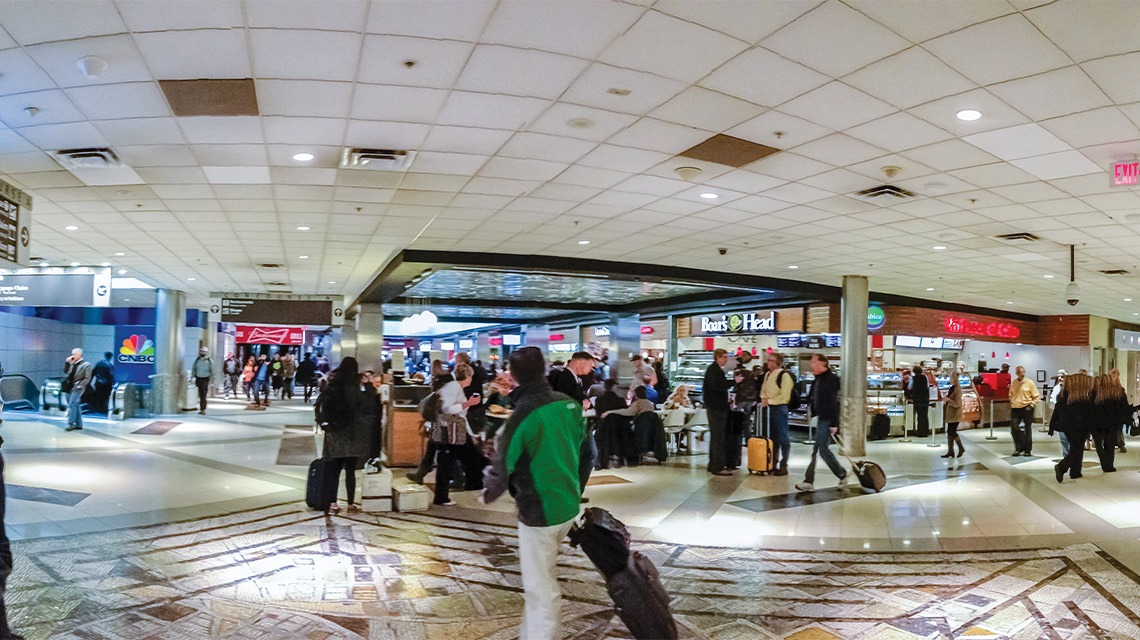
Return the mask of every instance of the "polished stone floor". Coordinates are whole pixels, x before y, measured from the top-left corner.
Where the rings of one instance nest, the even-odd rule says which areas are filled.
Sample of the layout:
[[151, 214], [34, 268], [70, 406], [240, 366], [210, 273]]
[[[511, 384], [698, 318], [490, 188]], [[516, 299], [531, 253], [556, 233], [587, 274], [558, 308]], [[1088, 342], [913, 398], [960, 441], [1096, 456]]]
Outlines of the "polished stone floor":
[[[452, 494], [460, 506], [419, 513], [322, 517], [301, 504], [305, 465], [320, 449], [308, 424], [311, 408], [284, 402], [265, 412], [244, 411], [242, 404], [214, 402], [208, 415], [119, 422], [89, 419], [83, 432], [65, 433], [62, 415], [6, 413], [2, 427], [9, 491], [7, 523], [17, 558], [9, 598], [12, 621], [29, 638], [105, 639], [260, 638], [320, 640], [338, 638], [514, 638], [521, 604], [510, 500], [484, 508], [468, 493]], [[1119, 473], [1103, 474], [1091, 464], [1080, 481], [1057, 484], [1051, 474], [1058, 443], [1036, 432], [1035, 458], [1010, 458], [1010, 436], [1000, 431], [992, 442], [985, 431], [965, 431], [968, 455], [949, 462], [925, 442], [869, 442], [867, 456], [885, 466], [890, 489], [874, 496], [835, 488], [836, 479], [821, 468], [815, 495], [795, 493], [810, 449], [795, 444], [791, 477], [708, 477], [703, 456], [674, 456], [665, 464], [596, 472], [586, 495], [630, 525], [640, 547], [660, 568], [685, 638], [852, 638], [1140, 638], [1140, 448], [1118, 456]], [[566, 638], [624, 637], [599, 577], [582, 555], [566, 546], [561, 563], [566, 593]]]

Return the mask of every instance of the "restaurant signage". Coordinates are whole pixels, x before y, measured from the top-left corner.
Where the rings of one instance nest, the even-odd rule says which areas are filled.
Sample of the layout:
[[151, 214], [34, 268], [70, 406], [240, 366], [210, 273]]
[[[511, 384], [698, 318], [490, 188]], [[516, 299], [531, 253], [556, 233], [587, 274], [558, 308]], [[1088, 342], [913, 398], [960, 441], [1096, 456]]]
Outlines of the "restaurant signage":
[[722, 334], [747, 334], [770, 333], [776, 331], [776, 312], [758, 312], [735, 313], [716, 316], [700, 316], [694, 319], [694, 333], [717, 335]]
[[868, 307], [868, 314], [867, 318], [868, 326], [868, 330], [873, 331], [881, 329], [886, 324], [886, 313], [880, 306], [875, 305]]
[[1020, 328], [1010, 323], [994, 322], [987, 323], [952, 317], [945, 317], [944, 328], [948, 333], [959, 334], [981, 337], [988, 337], [1008, 339], [1017, 339], [1021, 333]]
[[610, 328], [607, 326], [597, 326], [593, 328], [593, 332], [596, 337], [609, 337], [611, 334]]
[[240, 344], [286, 345], [292, 346], [304, 344], [304, 327], [287, 327], [256, 325], [235, 325], [235, 343]]
[[654, 333], [653, 327], [648, 325], [643, 325], [640, 330], [640, 333], [644, 335]]

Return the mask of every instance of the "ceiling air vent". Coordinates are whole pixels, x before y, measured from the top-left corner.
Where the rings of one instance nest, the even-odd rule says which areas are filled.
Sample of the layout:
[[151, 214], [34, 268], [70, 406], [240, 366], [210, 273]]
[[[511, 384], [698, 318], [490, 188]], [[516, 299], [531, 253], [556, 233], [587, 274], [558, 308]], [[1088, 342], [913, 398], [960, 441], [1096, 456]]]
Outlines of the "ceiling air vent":
[[265, 286], [270, 287], [288, 287], [288, 284], [284, 282], [264, 282]]
[[272, 269], [276, 269], [283, 268], [283, 265], [279, 263], [260, 263], [257, 265], [259, 268]]
[[55, 152], [56, 159], [63, 167], [69, 170], [83, 170], [116, 168], [124, 166], [113, 150], [106, 148], [81, 148], [60, 150]]
[[1012, 233], [997, 235], [996, 239], [1009, 242], [1035, 242], [1040, 240], [1039, 236], [1026, 232], [1018, 232], [1016, 233]]
[[914, 193], [902, 188], [892, 185], [888, 185], [884, 184], [857, 192], [853, 196], [867, 202], [890, 205], [901, 201], [910, 199], [915, 197]]
[[1122, 269], [1108, 269], [1106, 270], [1100, 270], [1099, 273], [1106, 275], [1129, 275], [1129, 271]]
[[397, 172], [406, 171], [410, 166], [416, 154], [416, 151], [404, 150], [357, 148], [344, 148], [339, 168], [350, 169], [360, 169], [380, 171], [392, 171]]

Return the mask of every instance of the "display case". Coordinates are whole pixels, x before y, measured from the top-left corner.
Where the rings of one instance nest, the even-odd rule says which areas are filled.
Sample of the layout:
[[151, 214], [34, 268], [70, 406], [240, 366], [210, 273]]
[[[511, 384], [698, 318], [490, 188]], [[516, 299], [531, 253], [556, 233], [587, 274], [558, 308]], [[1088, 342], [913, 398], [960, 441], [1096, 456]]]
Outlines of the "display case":
[[680, 354], [676, 372], [674, 374], [671, 382], [674, 389], [678, 386], [683, 384], [689, 387], [689, 396], [694, 402], [700, 401], [705, 372], [714, 361], [714, 351], [687, 351]]
[[890, 419], [892, 436], [897, 431], [901, 434], [905, 419], [905, 400], [901, 374], [897, 372], [877, 372], [867, 374], [867, 410], [869, 416], [879, 413], [885, 413]]

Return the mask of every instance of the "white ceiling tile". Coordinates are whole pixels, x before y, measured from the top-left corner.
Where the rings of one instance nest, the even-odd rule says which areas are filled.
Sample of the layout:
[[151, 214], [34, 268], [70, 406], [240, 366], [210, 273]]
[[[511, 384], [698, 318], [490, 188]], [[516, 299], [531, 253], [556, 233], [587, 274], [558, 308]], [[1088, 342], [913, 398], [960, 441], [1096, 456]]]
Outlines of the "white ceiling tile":
[[[357, 81], [366, 83], [431, 87], [445, 89], [451, 88], [462, 71], [474, 47], [471, 43], [396, 36], [365, 35]], [[410, 61], [415, 63], [410, 68], [404, 63]]]
[[[29, 47], [25, 50], [60, 87], [68, 87], [95, 84], [106, 84], [147, 81], [152, 79], [150, 73], [130, 36], [126, 35], [114, 35], [73, 41], [49, 43]], [[108, 62], [107, 68], [95, 78], [85, 78], [75, 61], [85, 56], [99, 56]]]
[[[945, 130], [960, 136], [1007, 127], [1028, 122], [1029, 119], [984, 89], [976, 89], [909, 109], [908, 112], [921, 118]], [[956, 113], [966, 109], [977, 110], [983, 115], [980, 119], [973, 121], [964, 121], [957, 118]]]
[[259, 166], [267, 162], [266, 150], [264, 145], [248, 144], [198, 144], [190, 147], [199, 164], [221, 166]]
[[851, 193], [874, 186], [873, 181], [866, 176], [844, 169], [837, 169], [803, 179], [800, 183], [839, 194]]
[[514, 135], [501, 149], [497, 154], [507, 157], [544, 160], [568, 163], [573, 162], [597, 146], [595, 142], [531, 132], [521, 132]]
[[274, 184], [317, 185], [331, 185], [335, 184], [337, 170], [329, 168], [274, 167], [270, 167], [270, 174]]
[[1081, 153], [1098, 165], [1103, 167], [1108, 171], [1111, 165], [1124, 159], [1129, 159], [1140, 156], [1140, 135], [1131, 140], [1081, 148]]
[[[734, 190], [743, 193], [756, 193], [779, 186], [785, 182], [781, 179], [763, 175], [742, 169], [736, 169], [715, 177], [705, 180], [704, 183], [714, 187], [720, 187]], [[681, 165], [681, 160], [675, 163]]]
[[[690, 188], [689, 184], [683, 181], [655, 176], [640, 175], [632, 177], [615, 186], [614, 190], [653, 195], [663, 197], [672, 196]], [[709, 203], [698, 203], [708, 207]]]
[[450, 95], [438, 119], [438, 124], [506, 129], [516, 131], [524, 127], [546, 109], [550, 103], [544, 100], [533, 98], [454, 91]]
[[1081, 200], [1100, 211], [1134, 211], [1140, 207], [1140, 194], [1131, 191], [1117, 190], [1112, 193], [1100, 194], [1092, 194], [1081, 197]]
[[334, 10], [325, 0], [257, 0], [245, 3], [246, 21], [247, 25], [253, 28], [310, 29], [350, 31], [359, 32], [365, 24], [365, 18], [368, 4], [367, 0], [337, 0]]
[[1071, 60], [1019, 13], [969, 27], [924, 43], [925, 48], [962, 74], [981, 85], [986, 85], [1044, 72], [1071, 64]]
[[119, 0], [116, 4], [121, 17], [131, 31], [160, 31], [196, 28], [200, 29], [242, 27], [244, 23], [240, 4], [224, 0], [165, 0], [159, 4], [145, 0]]
[[552, 183], [545, 184], [533, 191], [531, 195], [538, 198], [551, 199], [563, 201], [576, 202], [586, 201], [602, 192], [600, 188], [580, 186], [568, 184]]
[[382, 2], [373, 2], [366, 29], [368, 33], [405, 35], [427, 38], [475, 41], [483, 30], [496, 4], [493, 0], [434, 0], [428, 3], [417, 0], [386, 0]]
[[721, 132], [761, 114], [766, 108], [719, 93], [698, 87], [690, 87], [650, 113], [650, 117], [716, 132]]
[[1028, 203], [1065, 198], [1066, 194], [1047, 183], [1041, 182], [1032, 182], [1024, 184], [1006, 186], [992, 187], [991, 191], [1014, 202], [1023, 203]]
[[1063, 1], [1032, 9], [1025, 14], [1031, 22], [1058, 46], [1078, 62], [1117, 54], [1134, 52], [1140, 49], [1140, 32], [1135, 27], [1140, 21], [1140, 5], [1130, 2], [1089, 2]]
[[989, 90], [1009, 104], [1032, 119], [1037, 121], [1092, 109], [1110, 104], [1110, 100], [1088, 77], [1078, 66], [1071, 66], [1038, 75], [991, 86]]
[[208, 181], [213, 184], [271, 184], [271, 179], [269, 167], [261, 166], [203, 166], [202, 169]]
[[552, 179], [567, 168], [568, 164], [541, 160], [498, 157], [493, 157], [482, 169], [479, 174], [487, 177], [547, 181]]
[[0, 154], [0, 173], [7, 174], [16, 174], [34, 172], [56, 171], [60, 168], [52, 157], [41, 151], [22, 153], [8, 153]]
[[904, 112], [896, 113], [852, 128], [847, 131], [848, 135], [889, 150], [897, 152], [944, 141], [952, 137], [949, 133]]
[[94, 123], [96, 127], [109, 143], [116, 148], [122, 145], [154, 145], [185, 144], [185, 140], [174, 118], [135, 118], [116, 120], [105, 120]]
[[616, 38], [622, 34], [640, 18], [644, 10], [635, 6], [618, 2], [597, 2], [584, 5], [576, 0], [546, 0], [542, 2], [514, 2], [500, 3], [481, 37], [481, 41], [524, 48], [561, 53], [587, 59], [594, 59]]
[[1066, 151], [1051, 154], [1020, 159], [1011, 160], [1012, 164], [1025, 171], [1043, 180], [1050, 180], [1094, 173], [1099, 173], [1103, 171], [1098, 165], [1092, 162], [1078, 151]]
[[65, 91], [73, 103], [91, 120], [105, 120], [125, 118], [141, 118], [162, 117], [172, 115], [165, 98], [154, 82], [109, 84], [70, 88]]
[[715, 31], [654, 11], [649, 11], [602, 53], [600, 61], [610, 64], [649, 72], [679, 81], [691, 83], [695, 82], [747, 47], [745, 43]]
[[196, 184], [190, 185], [182, 184], [168, 185], [154, 184], [150, 186], [156, 196], [164, 200], [175, 200], [198, 199], [214, 201], [214, 207], [221, 208], [216, 203], [213, 191], [209, 185], [203, 184]]
[[804, 204], [827, 198], [833, 195], [831, 192], [804, 184], [800, 183], [790, 183], [762, 192], [761, 196], [796, 204]]
[[[937, 171], [899, 155], [887, 155], [846, 167], [852, 171], [877, 180], [901, 181], [933, 174]], [[897, 175], [892, 178], [886, 176], [885, 167], [896, 167], [898, 171]]]
[[1088, 204], [1076, 198], [1067, 197], [1058, 199], [1045, 201], [1028, 203], [1026, 206], [1032, 209], [1048, 216], [1053, 216], [1071, 213], [1085, 212], [1090, 210], [1091, 208]]
[[447, 98], [447, 91], [416, 87], [405, 87], [357, 84], [353, 95], [352, 118], [371, 120], [381, 120], [398, 122], [433, 123]]
[[19, 130], [19, 134], [29, 142], [43, 150], [57, 150], [62, 149], [107, 146], [106, 141], [94, 126], [86, 122], [68, 123], [25, 127]]
[[588, 65], [586, 61], [572, 57], [540, 51], [481, 44], [476, 47], [456, 84], [457, 89], [477, 92], [554, 99], [560, 96]]
[[840, 77], [893, 54], [909, 46], [908, 42], [891, 31], [837, 0], [828, 1], [762, 41], [763, 46], [797, 62], [834, 77]]
[[578, 163], [583, 165], [634, 172], [640, 172], [645, 171], [672, 158], [667, 154], [653, 151], [636, 149], [611, 145], [600, 145], [579, 159]]
[[422, 147], [425, 150], [462, 153], [480, 155], [491, 155], [497, 152], [512, 135], [511, 131], [481, 128], [454, 126], [437, 126], [433, 127]]
[[416, 149], [420, 148], [425, 139], [429, 129], [428, 125], [405, 123], [394, 123], [370, 121], [358, 121], [354, 120], [349, 122], [344, 138], [345, 145], [355, 147], [389, 149]]
[[[168, 31], [134, 34], [134, 38], [144, 60], [155, 77], [160, 79], [233, 78], [246, 78], [252, 75], [245, 31], [240, 29]], [[146, 0], [128, 0], [142, 5]]]
[[[74, 105], [65, 92], [58, 90], [50, 90], [24, 94], [0, 96], [0, 119], [8, 126], [13, 128], [37, 125], [84, 121], [84, 116]], [[39, 110], [33, 114], [25, 110], [29, 106]]]
[[1134, 71], [1140, 63], [1140, 52], [1110, 57], [1085, 62], [1081, 66], [1103, 91], [1118, 104], [1140, 101], [1140, 83], [1134, 82]]
[[[149, 167], [137, 169], [137, 173], [148, 183], [153, 184], [182, 185], [206, 183], [205, 175], [199, 167]], [[136, 196], [135, 189], [130, 189], [131, 193], [121, 197], [131, 198]], [[154, 196], [159, 197], [157, 191]]]
[[187, 141], [193, 144], [259, 144], [264, 142], [260, 118], [253, 116], [228, 116], [224, 117], [208, 116], [178, 118], [179, 125], [182, 129]]
[[772, 155], [744, 167], [745, 170], [751, 171], [791, 181], [798, 180], [832, 170], [834, 166], [793, 153], [784, 152]]
[[454, 153], [449, 153], [426, 151], [421, 151], [417, 155], [409, 171], [414, 172], [471, 176], [475, 174], [486, 162], [489, 156]]
[[585, 187], [595, 187], [601, 189], [609, 188], [629, 177], [629, 173], [598, 168], [578, 166], [572, 166], [556, 178], [556, 182]]
[[913, 42], [918, 43], [942, 34], [951, 32], [1013, 12], [1013, 8], [1004, 0], [958, 0], [952, 3], [924, 2], [906, 2], [888, 3], [877, 0], [848, 0], [848, 4]]
[[999, 161], [997, 157], [958, 139], [951, 139], [931, 145], [905, 151], [901, 155], [942, 171], [947, 171], [966, 167], [993, 163]]
[[757, 196], [746, 196], [725, 205], [727, 207], [757, 214], [766, 214], [785, 209], [790, 207], [790, 203], [762, 196]]
[[[832, 82], [782, 105], [781, 111], [838, 131], [890, 114], [895, 108], [869, 95], [840, 82]], [[843, 108], [836, 107], [843, 104]]]
[[484, 177], [476, 177], [470, 181], [463, 191], [469, 193], [496, 195], [521, 196], [531, 191], [541, 183], [537, 181], [529, 181]]
[[795, 153], [836, 166], [844, 166], [889, 154], [886, 150], [861, 141], [843, 134], [836, 133], [795, 148]]
[[999, 162], [993, 164], [976, 166], [950, 171], [950, 175], [982, 188], [986, 189], [998, 186], [1026, 183], [1033, 180], [1033, 176], [1008, 163]]
[[[830, 78], [763, 48], [753, 47], [729, 61], [701, 81], [702, 86], [758, 104], [768, 106], [775, 106], [827, 83]], [[770, 6], [777, 3], [753, 3], [759, 6]], [[704, 7], [708, 4], [695, 5]]]
[[844, 78], [844, 82], [875, 96], [897, 107], [908, 108], [947, 96], [960, 93], [975, 88], [975, 84], [940, 61], [934, 56], [920, 47], [915, 46], [890, 57], [872, 64]]
[[789, 0], [782, 2], [756, 2], [752, 0], [723, 0], [716, 2], [693, 2], [686, 0], [660, 0], [653, 5], [654, 9], [722, 32], [747, 42], [754, 43], [779, 29], [820, 4], [823, 0]]
[[4, 94], [16, 94], [57, 88], [54, 80], [44, 72], [34, 60], [22, 49], [9, 49], [0, 52], [0, 68], [5, 69], [1, 85]]
[[1107, 144], [1123, 140], [1135, 140], [1140, 138], [1140, 130], [1114, 106], [1043, 121], [1040, 125], [1071, 146], [1076, 148]]
[[782, 113], [776, 110], [771, 110], [728, 130], [726, 134], [780, 149], [788, 149], [822, 137], [832, 132], [829, 128], [822, 127], [802, 119]]
[[711, 137], [712, 132], [649, 118], [642, 118], [619, 132], [606, 142], [614, 144], [675, 154], [682, 152]]
[[5, 0], [0, 6], [0, 13], [3, 17], [4, 30], [23, 45], [49, 41], [76, 39], [100, 35], [125, 32], [126, 28], [115, 5], [109, 0], [93, 0], [84, 3], [81, 11], [62, 3], [26, 2], [19, 0]]
[[[251, 29], [249, 33], [254, 73], [258, 78], [292, 79], [312, 79], [350, 81], [355, 79], [357, 66], [361, 51], [361, 35], [357, 33], [305, 30]], [[312, 55], [312, 51], [320, 51], [320, 55]]]
[[[116, 152], [125, 163], [135, 168], [146, 167], [183, 166], [196, 165], [197, 161], [189, 147], [183, 144], [177, 145], [156, 145], [152, 144], [140, 145], [126, 145], [118, 144], [115, 149]], [[0, 152], [4, 147], [0, 145]], [[100, 123], [104, 125], [108, 123]]]
[[[257, 99], [260, 113], [264, 116], [297, 116], [347, 118], [351, 107], [354, 87], [352, 83], [344, 82], [329, 82], [313, 80], [283, 80], [257, 79], [256, 84]], [[360, 85], [355, 89], [359, 92], [369, 85]], [[320, 96], [321, 100], [312, 100], [313, 96]]]
[[1069, 146], [1037, 124], [1026, 124], [1018, 126], [966, 136], [965, 141], [1005, 160], [1010, 160], [1071, 150]]

